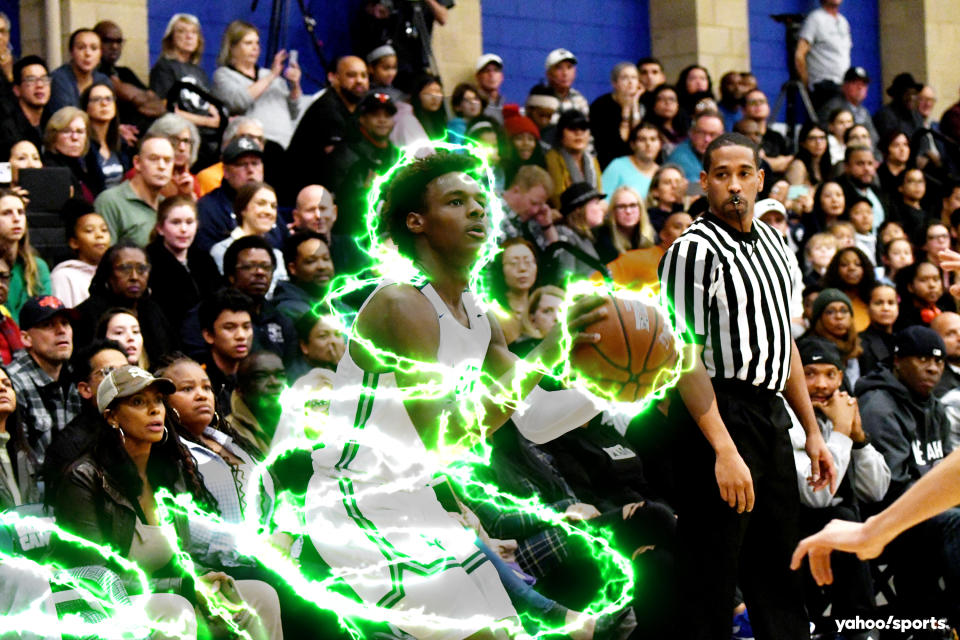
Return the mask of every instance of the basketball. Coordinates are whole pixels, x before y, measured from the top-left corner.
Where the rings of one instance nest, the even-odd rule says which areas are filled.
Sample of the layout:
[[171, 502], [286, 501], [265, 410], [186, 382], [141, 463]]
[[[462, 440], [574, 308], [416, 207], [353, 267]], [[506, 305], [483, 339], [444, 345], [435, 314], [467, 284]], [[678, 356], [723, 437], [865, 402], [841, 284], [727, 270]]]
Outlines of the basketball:
[[673, 335], [666, 319], [655, 306], [636, 300], [619, 299], [611, 296], [605, 304], [608, 310], [606, 317], [583, 330], [599, 334], [602, 339], [597, 343], [576, 344], [571, 354], [572, 368], [588, 382], [588, 387], [597, 395], [620, 402], [639, 402], [652, 391], [672, 379], [672, 371], [678, 356]]

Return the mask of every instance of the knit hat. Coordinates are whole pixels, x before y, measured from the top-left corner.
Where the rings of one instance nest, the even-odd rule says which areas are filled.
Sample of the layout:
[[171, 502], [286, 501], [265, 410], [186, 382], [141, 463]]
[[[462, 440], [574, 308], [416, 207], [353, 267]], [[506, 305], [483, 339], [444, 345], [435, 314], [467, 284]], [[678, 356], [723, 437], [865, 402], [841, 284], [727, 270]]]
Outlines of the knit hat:
[[830, 364], [836, 366], [840, 371], [844, 369], [839, 351], [835, 344], [824, 338], [817, 336], [806, 336], [797, 341], [797, 345], [800, 356], [801, 362], [804, 366], [812, 364]]
[[511, 138], [522, 133], [529, 133], [539, 140], [540, 134], [538, 127], [530, 118], [518, 114], [504, 118], [504, 128], [507, 134]]
[[547, 109], [555, 111], [559, 109], [560, 103], [559, 99], [555, 96], [550, 88], [538, 85], [532, 88], [526, 100], [525, 106], [529, 107], [534, 107]]
[[815, 326], [818, 320], [828, 305], [833, 302], [842, 302], [846, 304], [852, 314], [853, 312], [852, 303], [848, 296], [837, 288], [827, 288], [822, 290], [814, 302], [812, 308], [811, 327]]
[[895, 337], [894, 355], [898, 357], [906, 357], [911, 356], [943, 358], [946, 352], [945, 344], [939, 334], [931, 328], [918, 325], [912, 325], [900, 331]]

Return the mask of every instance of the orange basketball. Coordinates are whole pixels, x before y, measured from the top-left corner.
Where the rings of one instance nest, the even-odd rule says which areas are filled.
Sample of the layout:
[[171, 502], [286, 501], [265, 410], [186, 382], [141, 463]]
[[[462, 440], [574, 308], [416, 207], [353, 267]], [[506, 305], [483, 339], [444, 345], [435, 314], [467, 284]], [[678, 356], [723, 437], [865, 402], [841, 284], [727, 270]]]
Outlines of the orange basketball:
[[665, 318], [655, 307], [636, 300], [619, 299], [611, 296], [606, 303], [608, 312], [605, 318], [587, 327], [584, 331], [600, 334], [601, 340], [597, 343], [578, 344], [571, 352], [571, 363], [574, 370], [585, 379], [593, 392], [608, 399], [623, 402], [634, 402], [643, 399], [647, 394], [673, 378], [666, 369], [672, 370], [678, 357], [673, 336]]

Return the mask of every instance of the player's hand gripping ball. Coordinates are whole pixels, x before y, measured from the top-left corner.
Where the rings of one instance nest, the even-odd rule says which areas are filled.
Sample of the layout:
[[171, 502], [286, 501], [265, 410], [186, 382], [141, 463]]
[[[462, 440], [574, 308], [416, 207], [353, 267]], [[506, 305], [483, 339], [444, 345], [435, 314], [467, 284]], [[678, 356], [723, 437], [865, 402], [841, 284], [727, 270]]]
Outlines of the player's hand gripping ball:
[[571, 367], [586, 382], [589, 389], [597, 395], [618, 402], [640, 402], [650, 393], [672, 379], [678, 356], [675, 339], [666, 319], [655, 306], [648, 305], [638, 300], [622, 299], [611, 296], [606, 302], [608, 313], [603, 319], [587, 327], [582, 331], [600, 334], [601, 338], [598, 343], [582, 343], [575, 346], [571, 354]]

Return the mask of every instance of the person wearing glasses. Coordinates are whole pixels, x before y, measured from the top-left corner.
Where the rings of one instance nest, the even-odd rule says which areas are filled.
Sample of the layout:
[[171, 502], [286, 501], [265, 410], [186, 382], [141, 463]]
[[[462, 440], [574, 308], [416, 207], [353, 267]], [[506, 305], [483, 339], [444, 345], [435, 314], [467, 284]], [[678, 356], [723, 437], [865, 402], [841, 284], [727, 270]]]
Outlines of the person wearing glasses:
[[146, 86], [132, 69], [117, 64], [121, 56], [125, 40], [121, 29], [115, 22], [105, 20], [97, 23], [92, 29], [100, 36], [102, 49], [99, 71], [110, 78], [117, 96], [120, 122], [124, 125], [128, 125], [142, 130], [151, 120], [164, 114], [166, 110], [164, 101]]
[[0, 122], [0, 157], [8, 158], [12, 146], [22, 140], [29, 140], [38, 149], [42, 147], [44, 126], [51, 113], [47, 107], [50, 97], [50, 78], [45, 60], [35, 55], [28, 55], [17, 61], [13, 68], [13, 94], [16, 99], [15, 107], [7, 109], [11, 112]]
[[165, 188], [161, 190], [161, 195], [165, 198], [176, 196], [186, 196], [195, 201], [202, 196], [197, 176], [192, 173], [190, 169], [197, 161], [200, 144], [200, 136], [197, 127], [184, 118], [174, 113], [166, 113], [152, 123], [145, 133], [145, 137], [150, 137], [155, 135], [166, 136], [173, 146], [174, 153], [172, 178]]
[[101, 259], [90, 285], [90, 297], [76, 307], [75, 333], [78, 344], [86, 344], [94, 339], [97, 325], [104, 313], [113, 308], [129, 309], [135, 312], [140, 322], [145, 350], [150, 361], [158, 361], [161, 356], [173, 350], [175, 335], [160, 305], [151, 298], [147, 284], [151, 266], [146, 251], [129, 240], [121, 240], [109, 249]]
[[110, 84], [98, 82], [87, 88], [81, 96], [80, 106], [87, 114], [91, 122], [90, 139], [90, 155], [94, 157], [104, 177], [105, 188], [114, 187], [123, 181], [125, 172], [132, 166], [131, 149], [120, 133], [116, 96]]
[[71, 170], [72, 197], [79, 197], [91, 204], [104, 187], [103, 175], [95, 157], [88, 153], [91, 127], [89, 116], [85, 112], [74, 106], [66, 106], [55, 112], [45, 126], [43, 162], [45, 167], [67, 167]]

